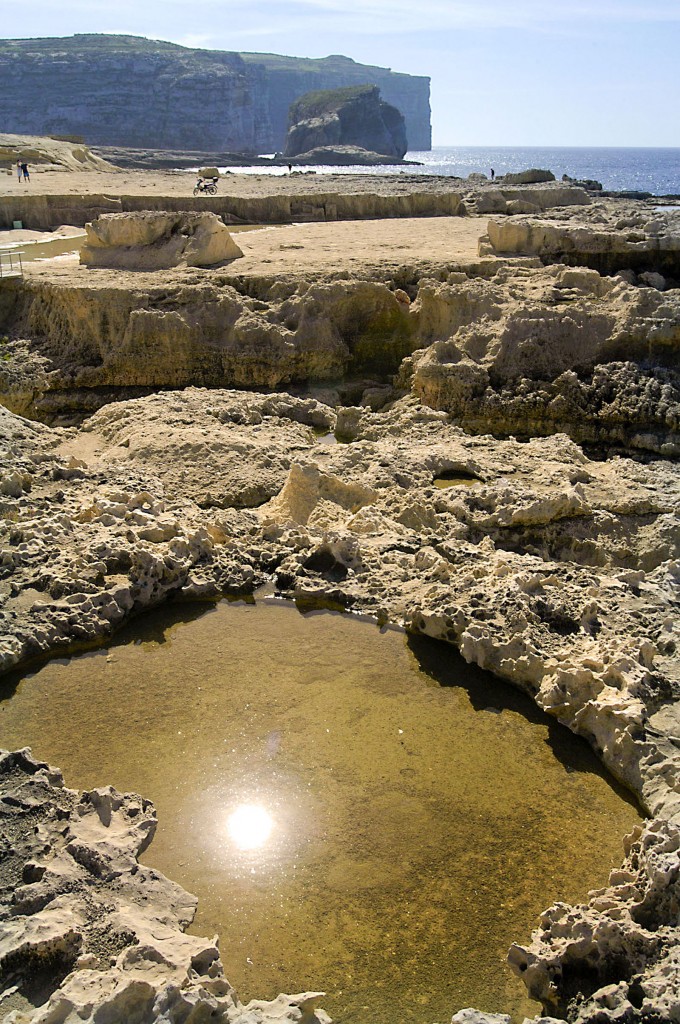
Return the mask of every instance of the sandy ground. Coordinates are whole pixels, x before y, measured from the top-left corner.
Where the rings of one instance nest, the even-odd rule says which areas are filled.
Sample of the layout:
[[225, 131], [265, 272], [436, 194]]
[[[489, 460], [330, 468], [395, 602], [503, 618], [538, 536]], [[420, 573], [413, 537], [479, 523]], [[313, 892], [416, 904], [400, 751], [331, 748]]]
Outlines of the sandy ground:
[[[228, 273], [240, 276], [285, 275], [312, 277], [340, 272], [380, 274], [383, 279], [402, 266], [472, 262], [477, 258], [478, 237], [487, 229], [485, 218], [436, 217], [310, 223], [265, 227], [238, 233], [237, 238], [245, 257], [226, 265]], [[48, 170], [37, 166], [31, 170], [30, 183], [18, 182], [15, 172], [0, 174], [0, 195], [145, 195], [180, 196], [191, 195], [196, 177], [189, 172], [132, 170], [93, 171]], [[331, 174], [253, 175], [233, 172], [220, 179], [219, 194], [249, 197], [309, 193], [377, 193], [387, 195], [460, 191], [462, 183], [451, 179], [417, 175], [361, 175]], [[121, 285], [124, 278], [141, 283], [139, 273], [82, 269], [74, 255], [63, 255], [23, 265], [27, 277], [46, 277], [82, 284]], [[33, 242], [49, 242], [55, 238], [82, 233], [82, 229], [63, 226], [54, 232], [20, 231], [0, 231], [0, 248], [21, 243], [27, 255]], [[203, 271], [189, 270], [164, 271], [165, 275], [212, 273], [211, 268]]]
[[80, 286], [118, 287], [140, 285], [158, 280], [159, 273], [165, 278], [215, 274], [247, 277], [278, 276], [311, 278], [344, 272], [354, 275], [378, 275], [380, 279], [387, 279], [401, 267], [452, 264], [468, 264], [477, 260], [479, 236], [486, 231], [486, 218], [439, 217], [327, 223], [310, 223], [266, 227], [237, 233], [235, 237], [244, 254], [243, 258], [214, 268], [180, 268], [153, 274], [118, 270], [114, 271], [81, 267], [76, 256], [65, 256], [25, 265], [25, 276], [32, 278], [44, 278]]
[[[291, 175], [247, 174], [234, 171], [223, 176], [218, 185], [218, 194], [251, 197], [308, 193], [368, 193], [389, 195], [422, 192], [458, 192], [469, 188], [468, 184], [452, 178], [407, 174], [384, 175], [364, 174], [321, 174], [295, 173]], [[187, 171], [156, 171], [121, 169], [109, 171], [92, 171], [49, 170], [29, 167], [31, 177], [28, 183], [18, 182], [15, 172], [0, 172], [0, 196], [32, 195], [147, 195], [182, 196], [191, 195], [197, 176]]]

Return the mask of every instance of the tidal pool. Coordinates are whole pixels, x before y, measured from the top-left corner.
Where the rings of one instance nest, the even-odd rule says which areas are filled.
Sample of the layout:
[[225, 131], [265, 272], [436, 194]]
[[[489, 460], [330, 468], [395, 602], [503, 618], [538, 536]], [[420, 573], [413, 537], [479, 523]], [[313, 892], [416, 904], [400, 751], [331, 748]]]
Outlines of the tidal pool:
[[531, 1015], [538, 1011], [504, 962], [511, 941], [527, 941], [541, 911], [556, 899], [582, 901], [590, 888], [602, 886], [622, 855], [621, 837], [641, 819], [633, 802], [610, 782], [586, 745], [538, 711], [529, 699], [465, 662], [447, 645], [379, 628], [350, 616], [318, 612], [302, 615], [290, 605], [223, 603], [207, 608], [186, 606], [148, 614], [123, 632], [107, 648], [52, 662], [30, 675], [0, 683], [0, 746], [31, 746], [36, 755], [62, 768], [67, 785], [84, 789], [106, 784], [139, 792], [155, 801], [161, 823], [144, 859], [200, 897], [192, 932], [219, 935], [226, 974], [242, 1000], [313, 988], [327, 991], [324, 1007], [342, 1024], [442, 1023], [463, 1006]]

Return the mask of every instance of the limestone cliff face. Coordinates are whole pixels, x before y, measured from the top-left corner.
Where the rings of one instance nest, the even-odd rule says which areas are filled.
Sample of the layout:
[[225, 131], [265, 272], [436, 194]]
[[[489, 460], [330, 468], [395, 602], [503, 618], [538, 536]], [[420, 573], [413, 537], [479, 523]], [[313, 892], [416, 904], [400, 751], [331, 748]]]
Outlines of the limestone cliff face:
[[411, 147], [424, 149], [430, 146], [429, 80], [356, 63], [341, 56], [315, 60], [192, 49], [133, 36], [77, 35], [58, 39], [7, 40], [0, 42], [0, 121], [6, 131], [36, 134], [79, 134], [90, 144], [248, 152], [270, 152], [283, 149], [290, 103], [309, 90], [369, 83], [381, 86], [384, 98], [404, 112]]
[[320, 147], [344, 145], [356, 146], [391, 158], [402, 159], [408, 149], [404, 119], [399, 110], [381, 100], [379, 88], [373, 86], [360, 86], [342, 89], [307, 92], [290, 107], [290, 123], [284, 155], [294, 157]]

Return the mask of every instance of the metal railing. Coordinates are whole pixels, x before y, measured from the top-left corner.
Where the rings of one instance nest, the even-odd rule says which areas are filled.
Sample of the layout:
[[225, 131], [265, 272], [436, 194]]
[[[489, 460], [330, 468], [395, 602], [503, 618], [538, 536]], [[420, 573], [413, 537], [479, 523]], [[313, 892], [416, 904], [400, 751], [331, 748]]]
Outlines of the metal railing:
[[22, 256], [24, 255], [23, 251], [11, 249], [0, 249], [0, 279], [12, 276], [16, 276], [23, 277], [23, 265]]

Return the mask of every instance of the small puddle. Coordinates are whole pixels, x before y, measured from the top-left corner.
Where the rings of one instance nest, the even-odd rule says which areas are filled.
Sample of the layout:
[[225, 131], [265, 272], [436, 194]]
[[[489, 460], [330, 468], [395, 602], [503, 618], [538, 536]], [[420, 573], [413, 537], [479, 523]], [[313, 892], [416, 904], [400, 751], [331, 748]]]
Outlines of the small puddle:
[[13, 262], [17, 263], [19, 254], [23, 264], [35, 261], [50, 259], [57, 256], [78, 254], [85, 234], [80, 235], [74, 235], [64, 238], [59, 238], [43, 242], [33, 242], [27, 241], [3, 246], [0, 243], [0, 247], [12, 253]]
[[433, 484], [436, 488], [443, 489], [460, 486], [472, 486], [484, 481], [472, 474], [459, 471], [453, 471], [451, 472], [445, 472], [434, 478]]
[[335, 433], [331, 431], [313, 429], [315, 443], [330, 445], [334, 445], [339, 443], [338, 439]]
[[612, 785], [586, 745], [538, 711], [529, 699], [463, 661], [451, 647], [331, 613], [300, 614], [288, 604], [221, 604], [160, 610], [131, 625], [108, 648], [52, 662], [31, 675], [0, 683], [0, 744], [10, 748], [30, 745], [37, 756], [63, 768], [67, 786], [85, 788], [109, 784], [151, 797], [159, 812], [159, 831], [143, 858], [200, 897], [192, 932], [220, 934], [225, 973], [243, 1000], [308, 989], [327, 990], [323, 1005], [342, 1024], [433, 1024], [465, 1006], [512, 1012], [518, 1021], [539, 1011], [504, 962], [511, 941], [527, 941], [541, 911], [556, 899], [578, 901], [603, 884], [622, 855], [621, 837], [639, 821], [638, 810]]
[[240, 233], [276, 229], [280, 228], [282, 225], [270, 224], [265, 223], [261, 224], [247, 224], [243, 225], [239, 224], [227, 224], [225, 225], [231, 233]]

